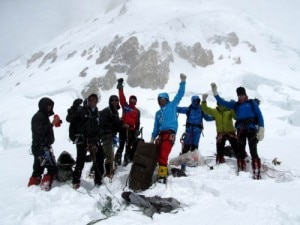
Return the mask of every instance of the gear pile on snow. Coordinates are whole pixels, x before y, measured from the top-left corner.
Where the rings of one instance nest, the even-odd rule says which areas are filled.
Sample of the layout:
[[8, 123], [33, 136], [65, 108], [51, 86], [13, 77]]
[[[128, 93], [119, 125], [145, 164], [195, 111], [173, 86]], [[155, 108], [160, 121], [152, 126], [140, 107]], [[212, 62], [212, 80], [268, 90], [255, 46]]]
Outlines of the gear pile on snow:
[[180, 207], [180, 202], [176, 199], [171, 197], [167, 198], [163, 198], [159, 196], [156, 195], [152, 197], [146, 197], [143, 195], [139, 195], [132, 192], [123, 192], [122, 194], [122, 198], [128, 202], [126, 203], [130, 203], [143, 208], [143, 213], [147, 216], [152, 217], [154, 213], [169, 212], [170, 212]]

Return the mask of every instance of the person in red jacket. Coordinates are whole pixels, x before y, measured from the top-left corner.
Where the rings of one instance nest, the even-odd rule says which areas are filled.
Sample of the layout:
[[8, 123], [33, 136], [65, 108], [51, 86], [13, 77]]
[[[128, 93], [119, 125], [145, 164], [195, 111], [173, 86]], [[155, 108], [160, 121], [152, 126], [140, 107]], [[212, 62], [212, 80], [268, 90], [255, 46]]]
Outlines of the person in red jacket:
[[137, 138], [139, 134], [140, 122], [140, 112], [138, 108], [136, 108], [136, 104], [137, 100], [136, 96], [133, 95], [129, 97], [129, 103], [126, 102], [126, 100], [123, 89], [123, 81], [124, 81], [121, 77], [118, 81], [117, 88], [119, 90], [119, 94], [120, 104], [122, 108], [122, 119], [123, 125], [120, 131], [119, 136], [119, 147], [115, 155], [115, 161], [116, 165], [121, 165], [122, 159], [122, 155], [125, 144], [126, 144], [125, 153], [123, 164], [123, 166], [127, 166], [128, 163], [133, 160], [134, 151], [133, 149], [133, 145]]

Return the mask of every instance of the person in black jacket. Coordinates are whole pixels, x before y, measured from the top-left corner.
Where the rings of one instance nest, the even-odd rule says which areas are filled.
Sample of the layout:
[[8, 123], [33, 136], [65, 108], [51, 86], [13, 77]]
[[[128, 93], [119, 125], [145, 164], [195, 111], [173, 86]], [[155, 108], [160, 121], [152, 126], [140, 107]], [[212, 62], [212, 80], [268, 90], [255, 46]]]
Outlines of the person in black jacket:
[[104, 171], [103, 164], [104, 159], [103, 152], [100, 141], [100, 118], [98, 109], [96, 106], [98, 102], [98, 96], [95, 94], [90, 94], [87, 100], [87, 104], [83, 106], [81, 110], [78, 111], [76, 118], [78, 125], [78, 131], [80, 139], [76, 144], [77, 151], [76, 164], [73, 174], [73, 179], [72, 181], [74, 190], [80, 188], [80, 180], [86, 157], [87, 151], [89, 151], [93, 159], [93, 162], [95, 166], [95, 172], [94, 183], [97, 187], [102, 184], [102, 179]]
[[[53, 126], [59, 127], [61, 122], [60, 117], [54, 116], [53, 122], [50, 122], [49, 116], [54, 115], [53, 108], [55, 103], [49, 98], [45, 97], [39, 100], [38, 105], [39, 109], [34, 115], [31, 120], [32, 140], [32, 146], [31, 146], [33, 157], [34, 155], [33, 171], [32, 175], [29, 180], [28, 186], [37, 185], [41, 184], [42, 190], [49, 191], [54, 177], [57, 172], [57, 168], [55, 159], [51, 145], [54, 143], [55, 139], [53, 130]], [[42, 178], [45, 168], [47, 169], [47, 173]]]
[[109, 99], [109, 106], [105, 108], [100, 112], [101, 122], [101, 128], [102, 134], [101, 141], [105, 156], [106, 160], [105, 161], [106, 177], [107, 175], [110, 179], [113, 175], [114, 173], [114, 157], [113, 140], [115, 135], [119, 132], [122, 125], [122, 122], [119, 116], [118, 110], [120, 109], [118, 96], [114, 95], [111, 95]]

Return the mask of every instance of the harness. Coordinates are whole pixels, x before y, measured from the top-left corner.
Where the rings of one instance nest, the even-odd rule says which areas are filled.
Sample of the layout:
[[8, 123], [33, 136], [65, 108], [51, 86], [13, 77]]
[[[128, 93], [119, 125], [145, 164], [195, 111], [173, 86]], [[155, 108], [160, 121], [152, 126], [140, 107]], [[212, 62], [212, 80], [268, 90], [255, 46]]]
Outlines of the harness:
[[165, 141], [169, 141], [173, 144], [175, 143], [176, 135], [176, 133], [172, 130], [167, 130], [165, 131], [161, 131], [159, 134], [159, 136], [155, 141], [156, 144], [159, 145], [163, 142]]

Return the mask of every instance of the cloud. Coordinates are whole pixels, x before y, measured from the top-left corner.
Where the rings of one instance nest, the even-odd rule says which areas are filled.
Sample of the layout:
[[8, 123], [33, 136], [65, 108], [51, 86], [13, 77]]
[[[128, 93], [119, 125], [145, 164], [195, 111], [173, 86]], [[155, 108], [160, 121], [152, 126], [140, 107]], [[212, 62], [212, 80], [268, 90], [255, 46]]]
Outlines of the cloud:
[[0, 66], [2, 66], [9, 61], [17, 58], [24, 54], [28, 53], [51, 40], [61, 33], [87, 20], [92, 18], [95, 14], [104, 12], [109, 5], [111, 5], [111, 1], [107, 0], [54, 0], [45, 0], [41, 1], [31, 0], [2, 0], [0, 3], [0, 29], [1, 33], [0, 38]]

